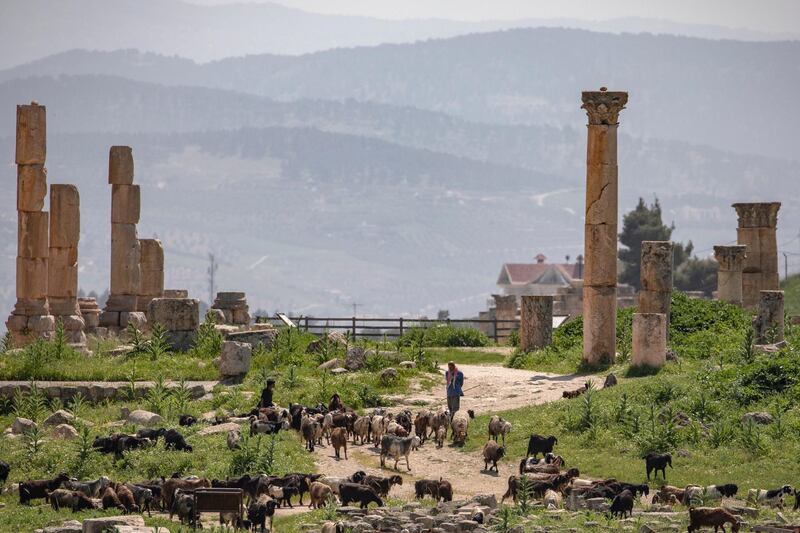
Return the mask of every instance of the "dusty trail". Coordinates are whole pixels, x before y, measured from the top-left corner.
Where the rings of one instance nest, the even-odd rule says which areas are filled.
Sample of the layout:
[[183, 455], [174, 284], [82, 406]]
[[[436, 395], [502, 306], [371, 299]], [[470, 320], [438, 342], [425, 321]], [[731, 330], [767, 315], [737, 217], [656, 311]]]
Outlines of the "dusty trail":
[[[461, 402], [461, 409], [473, 409], [476, 414], [489, 413], [553, 401], [562, 397], [562, 391], [579, 388], [591, 377], [571, 375], [567, 376], [495, 366], [475, 365], [458, 365], [465, 375], [465, 396]], [[478, 493], [493, 493], [499, 496], [506, 490], [508, 476], [512, 473], [508, 468], [501, 468], [500, 474], [481, 472], [483, 461], [480, 450], [469, 453], [464, 453], [446, 443], [442, 449], [437, 449], [432, 442], [427, 442], [417, 451], [411, 454], [411, 473], [402, 460], [397, 466], [404, 481], [403, 485], [392, 489], [391, 495], [407, 499], [414, 498], [414, 481], [418, 479], [442, 477], [454, 481], [455, 494], [459, 497], [468, 497]], [[348, 442], [348, 460], [337, 461], [330, 446], [316, 448], [315, 452], [318, 471], [333, 476], [349, 476], [358, 469], [376, 475], [390, 475], [395, 473], [392, 460], [384, 471], [380, 469], [379, 450], [371, 445], [357, 446]], [[416, 413], [421, 407], [432, 408], [444, 404], [445, 391], [443, 383], [429, 391], [410, 390], [410, 395], [395, 399], [398, 405], [389, 410], [394, 411], [407, 408]], [[472, 426], [470, 434], [485, 434], [487, 428]]]

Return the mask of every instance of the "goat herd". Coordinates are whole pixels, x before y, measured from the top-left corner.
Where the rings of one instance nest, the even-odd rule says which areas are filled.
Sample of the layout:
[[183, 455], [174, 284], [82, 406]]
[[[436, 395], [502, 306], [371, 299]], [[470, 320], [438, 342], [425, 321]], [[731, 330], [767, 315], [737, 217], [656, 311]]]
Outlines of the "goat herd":
[[[175, 474], [171, 477], [133, 482], [114, 482], [104, 475], [93, 481], [79, 481], [63, 473], [52, 479], [21, 481], [18, 486], [20, 504], [27, 504], [36, 499], [46, 499], [54, 509], [68, 508], [75, 512], [85, 509], [117, 509], [124, 513], [150, 513], [154, 509], [169, 512], [171, 520], [176, 514], [182, 523], [192, 523], [195, 518], [193, 491], [201, 487], [240, 488], [245, 496], [246, 518], [238, 513], [220, 514], [220, 525], [263, 531], [267, 521], [271, 522], [277, 508], [291, 506], [294, 498], [300, 506], [308, 493], [310, 508], [320, 508], [331, 502], [346, 505], [354, 503], [365, 509], [372, 502], [382, 507], [391, 487], [404, 484], [401, 475], [375, 476], [359, 470], [347, 478], [308, 473], [291, 473], [280, 477], [261, 474], [219, 480]], [[423, 410], [413, 416], [407, 409], [394, 414], [378, 408], [371, 415], [361, 416], [343, 406], [336, 395], [327, 408], [321, 404], [313, 407], [291, 404], [288, 409], [275, 406], [257, 409], [227, 421], [249, 422], [250, 435], [272, 434], [292, 428], [299, 433], [309, 452], [325, 440], [334, 450], [335, 458], [346, 458], [349, 438], [355, 444], [371, 443], [380, 449], [380, 464], [384, 469], [387, 459], [394, 459], [394, 470], [402, 458], [410, 472], [410, 453], [431, 439], [440, 449], [449, 435], [455, 445], [464, 445], [473, 411]], [[519, 473], [509, 477], [507, 490], [500, 500], [539, 499], [547, 509], [561, 508], [564, 498], [610, 500], [610, 516], [630, 517], [637, 497], [650, 495], [649, 485], [622, 482], [615, 479], [595, 480], [581, 478], [578, 468], [563, 469], [567, 462], [554, 452], [558, 438], [533, 434], [529, 438], [526, 456], [519, 464]], [[663, 484], [652, 496], [652, 503], [671, 506], [679, 503], [689, 507], [689, 533], [704, 526], [724, 529], [727, 522], [735, 532], [740, 526], [737, 517], [722, 507], [700, 507], [696, 506], [738, 494], [736, 484], [676, 487]], [[142, 428], [135, 435], [119, 434], [95, 438], [94, 449], [120, 457], [126, 451], [155, 445], [162, 438], [167, 450], [193, 452], [183, 435], [176, 430]], [[505, 455], [505, 437], [513, 429], [510, 423], [495, 415], [488, 423], [489, 440], [483, 447], [484, 470], [499, 472], [498, 463]], [[452, 501], [453, 484], [441, 478], [416, 480], [414, 489], [417, 499], [429, 496], [438, 501]], [[795, 498], [794, 510], [800, 506], [797, 491], [788, 485], [772, 490], [748, 490], [748, 501], [782, 508], [785, 496], [793, 494]], [[666, 467], [672, 468], [671, 454], [649, 454], [644, 457], [647, 479], [660, 473], [666, 484]], [[227, 444], [231, 450], [239, 449], [242, 441], [241, 429], [228, 431]], [[10, 472], [10, 465], [0, 460], [0, 483], [5, 484]], [[180, 426], [189, 426], [197, 422], [192, 416], [185, 415], [180, 418]], [[482, 514], [474, 519], [482, 522]]]

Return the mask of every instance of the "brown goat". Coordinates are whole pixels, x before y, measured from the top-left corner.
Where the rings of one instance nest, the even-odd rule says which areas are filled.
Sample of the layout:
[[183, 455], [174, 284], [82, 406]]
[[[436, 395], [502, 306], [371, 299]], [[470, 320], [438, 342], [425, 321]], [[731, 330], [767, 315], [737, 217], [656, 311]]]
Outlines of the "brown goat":
[[335, 427], [331, 432], [330, 440], [335, 452], [336, 459], [340, 459], [340, 449], [344, 449], [344, 455], [345, 459], [348, 459], [347, 454], [347, 432], [346, 428], [342, 427]]
[[171, 509], [173, 505], [175, 491], [179, 489], [191, 491], [197, 488], [208, 488], [212, 486], [208, 479], [203, 478], [192, 480], [188, 480], [177, 478], [170, 478], [165, 481], [162, 487], [162, 499], [165, 509]]
[[725, 524], [730, 523], [732, 532], [735, 533], [739, 531], [740, 527], [738, 520], [735, 515], [722, 508], [697, 507], [689, 509], [690, 522], [688, 528], [688, 533], [691, 533], [698, 530], [702, 527], [713, 527], [716, 533], [719, 527], [723, 533], [726, 533]]

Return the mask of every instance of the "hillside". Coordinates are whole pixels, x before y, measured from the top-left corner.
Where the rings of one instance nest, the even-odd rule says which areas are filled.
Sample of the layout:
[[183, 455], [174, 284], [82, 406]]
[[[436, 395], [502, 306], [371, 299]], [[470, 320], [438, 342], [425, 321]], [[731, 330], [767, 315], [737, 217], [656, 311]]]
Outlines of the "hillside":
[[800, 315], [800, 274], [795, 274], [782, 282], [781, 287], [785, 292], [784, 299], [785, 297], [785, 312], [790, 315]]
[[[333, 50], [300, 56], [253, 55], [201, 64], [129, 51], [105, 52], [71, 51], [0, 73], [0, 81], [34, 75], [75, 74], [106, 74], [172, 85], [194, 85], [246, 92], [283, 100], [312, 99], [369, 101], [439, 111], [475, 121], [494, 123], [550, 125], [582, 124], [584, 120], [580, 105], [580, 90], [605, 86], [630, 90], [631, 100], [623, 116], [624, 131], [636, 136], [670, 139], [708, 145], [731, 151], [796, 159], [793, 125], [800, 119], [800, 109], [792, 105], [792, 88], [800, 83], [800, 65], [794, 60], [800, 53], [799, 42], [760, 43], [704, 40], [684, 37], [622, 34], [615, 35], [576, 30], [536, 28], [480, 34], [408, 44]], [[602, 55], [588, 55], [585, 50], [604, 50]]]

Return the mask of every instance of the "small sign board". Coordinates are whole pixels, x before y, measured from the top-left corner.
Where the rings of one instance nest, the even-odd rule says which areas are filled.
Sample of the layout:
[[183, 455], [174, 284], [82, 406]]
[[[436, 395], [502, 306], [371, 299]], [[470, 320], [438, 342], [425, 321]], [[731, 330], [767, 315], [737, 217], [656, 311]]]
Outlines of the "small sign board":
[[277, 317], [287, 326], [291, 328], [294, 328], [298, 327], [296, 325], [286, 314], [282, 313], [277, 313]]

